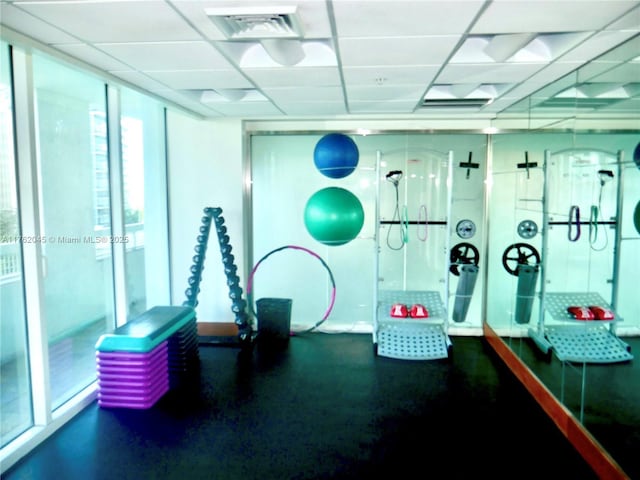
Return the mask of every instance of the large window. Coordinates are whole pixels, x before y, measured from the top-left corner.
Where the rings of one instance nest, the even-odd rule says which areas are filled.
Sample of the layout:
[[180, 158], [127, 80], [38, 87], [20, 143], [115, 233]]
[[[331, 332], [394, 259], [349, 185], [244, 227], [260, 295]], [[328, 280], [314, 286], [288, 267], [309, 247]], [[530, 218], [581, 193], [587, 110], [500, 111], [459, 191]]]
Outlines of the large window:
[[3, 446], [30, 427], [33, 423], [31, 403], [31, 391], [29, 379], [25, 308], [24, 301], [24, 285], [22, 267], [22, 245], [18, 217], [18, 210], [15, 153], [13, 127], [12, 86], [10, 76], [9, 50], [7, 44], [0, 42], [0, 408], [2, 412], [0, 416], [0, 442]]
[[169, 297], [168, 272], [168, 252], [165, 148], [164, 137], [164, 111], [163, 106], [151, 99], [129, 89], [121, 89], [121, 128], [123, 200], [125, 231], [127, 240], [125, 261], [126, 267], [127, 313], [129, 318], [134, 317], [152, 306], [166, 302]]
[[114, 327], [114, 294], [111, 227], [110, 223], [108, 170], [106, 163], [106, 146], [103, 141], [105, 129], [99, 120], [107, 114], [104, 82], [41, 56], [34, 56], [33, 64], [37, 117], [39, 175], [41, 179], [41, 235], [48, 240], [43, 246], [44, 268], [42, 281], [44, 297], [43, 313], [47, 329], [52, 409], [57, 407], [95, 380], [95, 343], [100, 334]]
[[95, 345], [100, 336], [154, 305], [169, 305], [170, 297], [164, 106], [127, 88], [106, 84], [102, 79], [29, 48], [0, 43], [0, 412], [0, 462], [3, 472], [91, 400], [96, 378]]

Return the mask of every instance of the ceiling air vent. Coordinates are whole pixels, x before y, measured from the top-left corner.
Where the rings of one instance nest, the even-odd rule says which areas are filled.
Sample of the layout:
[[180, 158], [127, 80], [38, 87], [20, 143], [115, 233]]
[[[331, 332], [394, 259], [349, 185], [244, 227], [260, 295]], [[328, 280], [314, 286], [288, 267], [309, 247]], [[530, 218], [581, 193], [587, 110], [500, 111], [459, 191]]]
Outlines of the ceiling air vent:
[[231, 40], [251, 40], [271, 38], [301, 38], [303, 33], [297, 14], [297, 6], [284, 6], [282, 7], [245, 7], [211, 8], [205, 9], [205, 13], [227, 38]]
[[447, 99], [424, 99], [421, 105], [422, 108], [477, 108], [484, 106], [489, 103], [491, 99], [485, 98], [449, 98]]

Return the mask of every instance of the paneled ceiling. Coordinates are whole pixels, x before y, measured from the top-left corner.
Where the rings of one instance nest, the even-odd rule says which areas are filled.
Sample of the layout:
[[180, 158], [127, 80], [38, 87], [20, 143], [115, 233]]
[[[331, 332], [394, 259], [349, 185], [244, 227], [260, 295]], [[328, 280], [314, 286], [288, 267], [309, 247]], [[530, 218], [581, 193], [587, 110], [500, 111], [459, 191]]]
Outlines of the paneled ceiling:
[[415, 116], [458, 114], [491, 118], [503, 113], [525, 111], [535, 102], [540, 108], [559, 109], [580, 107], [610, 115], [614, 113], [640, 113], [640, 1], [605, 0], [492, 0], [389, 0], [137, 0], [37, 0], [0, 0], [0, 24], [7, 33], [27, 37], [90, 65], [130, 84], [207, 117], [280, 118], [340, 118], [352, 115]]

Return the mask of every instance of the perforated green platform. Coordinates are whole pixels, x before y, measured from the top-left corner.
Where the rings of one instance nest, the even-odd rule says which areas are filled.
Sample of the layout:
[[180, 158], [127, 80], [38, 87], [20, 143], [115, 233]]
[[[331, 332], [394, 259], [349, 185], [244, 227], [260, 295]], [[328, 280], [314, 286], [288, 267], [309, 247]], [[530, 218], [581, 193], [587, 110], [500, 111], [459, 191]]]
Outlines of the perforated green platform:
[[560, 361], [587, 363], [615, 363], [624, 362], [634, 359], [627, 345], [617, 337], [610, 327], [614, 323], [622, 321], [621, 317], [614, 312], [614, 318], [610, 320], [595, 320], [591, 321], [577, 320], [566, 310], [568, 306], [585, 306], [596, 305], [611, 309], [610, 305], [597, 293], [591, 292], [555, 292], [546, 294], [545, 301], [545, 310], [555, 321], [564, 321], [565, 325], [545, 326], [544, 335]]
[[[378, 292], [378, 304], [376, 333], [377, 337], [377, 354], [386, 357], [408, 360], [429, 360], [447, 358], [451, 342], [445, 330], [445, 322], [446, 312], [439, 293], [434, 291], [415, 291], [383, 290]], [[409, 309], [412, 305], [419, 304], [424, 305], [429, 313], [429, 317], [422, 319], [403, 318], [399, 319], [390, 317], [391, 306], [398, 303], [406, 305]]]
[[414, 323], [382, 324], [378, 331], [378, 355], [392, 358], [408, 360], [428, 360], [448, 358], [448, 342], [441, 325], [422, 325]]
[[624, 362], [632, 360], [633, 356], [628, 350], [626, 344], [613, 334], [604, 325], [594, 327], [582, 328], [574, 326], [555, 326], [546, 328], [545, 335], [558, 358], [562, 361], [585, 363], [613, 363]]

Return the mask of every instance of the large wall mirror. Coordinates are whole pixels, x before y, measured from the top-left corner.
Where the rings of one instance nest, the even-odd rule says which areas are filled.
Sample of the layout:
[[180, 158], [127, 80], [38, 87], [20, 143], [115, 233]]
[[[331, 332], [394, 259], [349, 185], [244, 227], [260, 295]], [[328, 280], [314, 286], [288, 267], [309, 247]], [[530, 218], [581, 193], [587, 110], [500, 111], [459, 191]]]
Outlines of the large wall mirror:
[[527, 133], [501, 133], [493, 135], [488, 203], [487, 282], [486, 317], [489, 326], [542, 383], [596, 439], [631, 478], [640, 478], [640, 465], [636, 459], [640, 444], [640, 311], [638, 280], [640, 268], [640, 83], [640, 37], [636, 37], [506, 111], [505, 116], [526, 116], [531, 128]]

